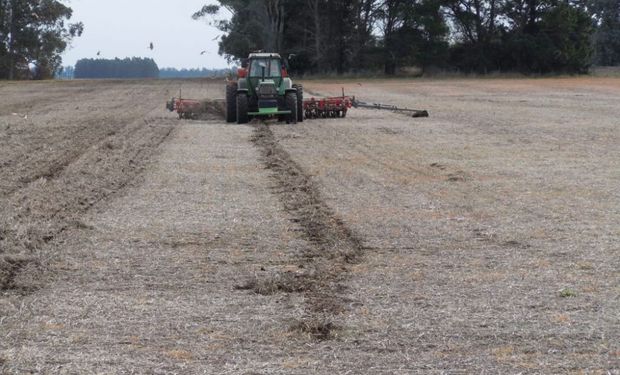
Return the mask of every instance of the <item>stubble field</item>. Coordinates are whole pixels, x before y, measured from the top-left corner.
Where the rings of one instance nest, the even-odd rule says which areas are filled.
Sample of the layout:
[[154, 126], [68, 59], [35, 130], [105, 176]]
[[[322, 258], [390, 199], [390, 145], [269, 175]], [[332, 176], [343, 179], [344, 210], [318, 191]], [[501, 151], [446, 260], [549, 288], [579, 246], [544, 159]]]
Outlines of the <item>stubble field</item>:
[[414, 119], [397, 113], [352, 109], [345, 119], [308, 120], [296, 125], [256, 122], [243, 126], [226, 124], [217, 112], [198, 121], [180, 120], [164, 110], [164, 102], [182, 88], [184, 97], [223, 98], [222, 81], [86, 81], [0, 84], [0, 373], [215, 373], [219, 374], [396, 373], [620, 373], [620, 78], [585, 78], [544, 79], [305, 81], [306, 96], [338, 95], [342, 88], [365, 101], [428, 109], [431, 117]]

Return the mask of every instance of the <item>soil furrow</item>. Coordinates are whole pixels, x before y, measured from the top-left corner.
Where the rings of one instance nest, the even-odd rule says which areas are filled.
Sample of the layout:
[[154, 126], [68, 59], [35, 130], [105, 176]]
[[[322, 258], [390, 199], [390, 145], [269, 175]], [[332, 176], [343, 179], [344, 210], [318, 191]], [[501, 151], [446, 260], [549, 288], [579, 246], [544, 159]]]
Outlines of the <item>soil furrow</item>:
[[255, 125], [255, 130], [252, 142], [261, 152], [263, 165], [272, 172], [271, 176], [276, 182], [275, 193], [294, 222], [299, 226], [304, 237], [312, 246], [303, 251], [299, 267], [304, 272], [294, 275], [288, 274], [278, 275], [272, 280], [252, 280], [239, 289], [251, 289], [260, 294], [271, 294], [277, 292], [302, 292], [306, 300], [305, 317], [290, 328], [312, 335], [318, 339], [328, 339], [332, 337], [336, 326], [333, 322], [334, 318], [345, 311], [345, 300], [342, 294], [345, 289], [343, 282], [346, 277], [349, 265], [358, 261], [363, 254], [362, 239], [346, 226], [323, 200], [318, 188], [312, 180], [279, 143], [268, 126], [264, 124]]
[[0, 290], [15, 289], [28, 292], [39, 284], [33, 277], [21, 277], [26, 283], [15, 282], [21, 273], [25, 272], [32, 276], [46, 266], [41, 254], [48, 253], [42, 249], [70, 227], [82, 226], [81, 217], [97, 203], [120, 191], [138, 176], [159, 145], [169, 136], [173, 129], [172, 123], [152, 125], [141, 119], [132, 122], [120, 131], [104, 139], [98, 146], [94, 147], [60, 168], [58, 172], [50, 176], [39, 179], [18, 190], [3, 204], [0, 224]]

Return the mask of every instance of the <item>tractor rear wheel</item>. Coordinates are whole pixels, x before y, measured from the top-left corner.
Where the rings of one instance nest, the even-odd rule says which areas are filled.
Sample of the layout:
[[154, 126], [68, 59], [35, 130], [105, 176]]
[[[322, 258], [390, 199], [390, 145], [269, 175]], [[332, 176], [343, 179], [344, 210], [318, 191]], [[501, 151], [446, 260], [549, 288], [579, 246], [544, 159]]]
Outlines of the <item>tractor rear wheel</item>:
[[248, 96], [244, 93], [238, 93], [236, 100], [236, 118], [238, 124], [245, 124], [249, 122], [248, 109]]
[[299, 122], [303, 122], [304, 118], [303, 97], [303, 85], [301, 84], [294, 84], [293, 87], [297, 89], [297, 121]]
[[237, 118], [237, 110], [236, 95], [237, 85], [233, 83], [226, 85], [226, 122], [231, 123], [235, 122]]
[[296, 124], [297, 122], [298, 117], [297, 110], [298, 106], [297, 101], [297, 94], [294, 92], [290, 92], [285, 94], [285, 99], [287, 110], [291, 111], [287, 118], [287, 124]]

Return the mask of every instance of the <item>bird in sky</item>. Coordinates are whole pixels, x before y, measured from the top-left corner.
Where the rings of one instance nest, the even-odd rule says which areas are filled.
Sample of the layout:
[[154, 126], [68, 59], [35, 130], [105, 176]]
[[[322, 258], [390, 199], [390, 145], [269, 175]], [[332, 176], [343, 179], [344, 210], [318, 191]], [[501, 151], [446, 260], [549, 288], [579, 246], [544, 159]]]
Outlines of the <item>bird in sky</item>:
[[201, 51], [200, 55], [204, 55], [208, 53], [205, 49], [204, 51]]
[[154, 50], [154, 46], [153, 42], [150, 42], [149, 47], [147, 47], [151, 50]]
[[211, 40], [214, 41], [220, 38], [221, 35], [217, 35], [216, 37]]
[[98, 51], [96, 55], [99, 56], [101, 55], [101, 51]]

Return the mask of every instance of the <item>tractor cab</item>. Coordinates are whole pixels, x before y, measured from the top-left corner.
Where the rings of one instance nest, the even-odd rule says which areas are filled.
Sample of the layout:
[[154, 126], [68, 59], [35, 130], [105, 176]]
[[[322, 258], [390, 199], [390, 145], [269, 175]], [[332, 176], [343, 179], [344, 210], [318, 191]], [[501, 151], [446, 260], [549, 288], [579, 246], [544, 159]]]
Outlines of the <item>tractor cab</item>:
[[273, 57], [269, 57], [251, 58], [249, 63], [248, 74], [249, 85], [255, 91], [257, 102], [255, 103], [257, 106], [256, 110], [261, 114], [275, 114], [278, 110], [278, 97], [281, 91], [282, 81], [282, 63], [279, 57]]
[[248, 76], [249, 89], [255, 91], [256, 96], [276, 96], [284, 94], [282, 88], [283, 78], [283, 62], [279, 55], [275, 54], [251, 54], [249, 59], [247, 68]]

